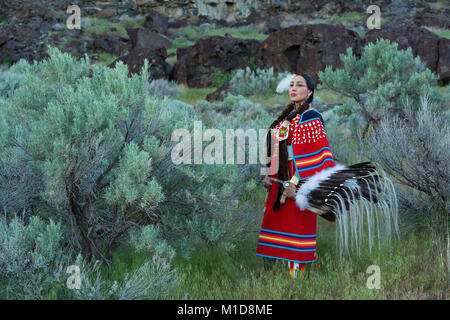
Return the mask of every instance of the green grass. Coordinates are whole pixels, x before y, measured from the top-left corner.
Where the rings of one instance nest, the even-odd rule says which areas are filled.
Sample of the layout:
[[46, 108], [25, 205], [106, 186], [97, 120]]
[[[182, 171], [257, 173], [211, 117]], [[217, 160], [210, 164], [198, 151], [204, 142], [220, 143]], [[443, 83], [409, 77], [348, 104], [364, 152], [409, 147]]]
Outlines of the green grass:
[[366, 21], [368, 16], [368, 15], [363, 13], [357, 12], [344, 12], [346, 13], [338, 14], [334, 14], [331, 18], [331, 22], [335, 24], [341, 23], [345, 25], [349, 23], [350, 23], [358, 21]]
[[[390, 247], [386, 245], [370, 253], [364, 248], [361, 255], [339, 260], [335, 251], [335, 224], [318, 218], [318, 261], [311, 264], [311, 269], [307, 278], [294, 280], [290, 279], [287, 262], [276, 259], [272, 268], [264, 268], [263, 259], [255, 254], [260, 224], [255, 225], [238, 239], [234, 250], [228, 251], [221, 247], [204, 243], [197, 244], [191, 253], [189, 260], [179, 253], [173, 261], [173, 266], [180, 277], [180, 285], [171, 298], [176, 299], [310, 299], [431, 299], [446, 299], [448, 278], [447, 251], [447, 239], [428, 230], [403, 233], [399, 239], [394, 238]], [[107, 282], [121, 281], [127, 274], [131, 274], [152, 257], [137, 253], [129, 246], [121, 245], [113, 253], [111, 267], [103, 266], [102, 274]], [[194, 89], [190, 88], [183, 91], [179, 100], [190, 103], [200, 100], [215, 88]], [[381, 289], [369, 289], [366, 285], [369, 276], [366, 272], [370, 265], [380, 266]], [[266, 195], [262, 187], [243, 200], [261, 208]], [[331, 91], [321, 90], [323, 100], [329, 99], [334, 103], [338, 98]], [[353, 163], [361, 160], [356, 158]]]
[[141, 253], [137, 253], [132, 247], [126, 245], [122, 245], [112, 252], [112, 259], [111, 263], [112, 267], [109, 267], [105, 264], [101, 266], [102, 275], [107, 279], [112, 282], [116, 281], [120, 281], [124, 278], [127, 273], [131, 273], [130, 274], [136, 270], [151, 257]]
[[330, 21], [326, 19], [322, 18], [315, 18], [317, 19], [312, 19], [301, 21], [300, 25], [301, 24], [330, 24]]
[[450, 92], [450, 85], [448, 84], [444, 86], [437, 86], [438, 89], [444, 98], [444, 110], [450, 110], [450, 98], [449, 100]]
[[262, 33], [259, 27], [250, 28], [246, 29], [242, 29], [226, 27], [220, 28], [212, 28], [196, 26], [187, 26], [179, 29], [178, 31], [186, 40], [194, 42], [205, 36], [215, 36], [217, 35], [222, 36], [228, 33], [233, 37], [243, 39], [252, 39], [263, 40], [267, 38], [267, 35]]
[[437, 10], [444, 9], [448, 7], [448, 1], [444, 0], [437, 0], [439, 1], [429, 3], [429, 6], [433, 9]]
[[244, 39], [252, 39], [263, 40], [267, 38], [267, 35], [261, 33], [260, 28], [256, 27], [247, 29], [227, 28], [211, 28], [195, 26], [187, 26], [177, 30], [178, 37], [169, 40], [173, 46], [168, 50], [168, 54], [175, 53], [178, 48], [183, 48], [191, 46], [202, 37], [218, 35], [222, 36], [226, 33], [229, 33], [232, 37]]
[[[221, 248], [201, 246], [197, 247], [189, 261], [180, 259], [175, 263], [184, 277], [178, 293], [188, 293], [189, 299], [339, 299], [444, 299], [446, 294], [445, 251], [445, 239], [441, 239], [429, 233], [410, 233], [395, 241], [391, 247], [385, 247], [372, 255], [366, 253], [359, 257], [353, 257], [340, 262], [334, 253], [334, 224], [323, 221], [319, 223], [318, 240], [318, 261], [312, 264], [309, 277], [299, 280], [290, 280], [287, 263], [278, 259], [271, 270], [264, 269], [261, 257], [255, 255], [257, 234], [246, 235], [245, 241], [240, 244], [235, 252], [230, 254]], [[380, 266], [381, 289], [369, 289], [366, 285], [369, 275], [365, 272], [370, 265]]]
[[114, 32], [124, 37], [128, 37], [126, 30], [127, 27], [139, 28], [143, 26], [143, 22], [145, 21], [145, 18], [131, 19], [119, 22], [114, 22], [104, 19], [93, 17], [87, 17], [82, 19], [81, 24], [81, 29], [84, 34], [96, 33], [97, 34], [111, 33], [111, 28], [117, 28]]
[[267, 92], [257, 95], [253, 95], [246, 98], [256, 104], [260, 104], [264, 107], [269, 109], [276, 108], [274, 109], [279, 109], [279, 113], [285, 106], [290, 103], [289, 97], [288, 97], [287, 93], [285, 94], [277, 94], [274, 92]]
[[206, 100], [206, 95], [215, 91], [218, 88], [184, 88], [186, 89], [182, 89], [182, 91], [178, 97], [178, 100], [189, 104], [193, 104], [200, 100]]
[[222, 70], [219, 69], [214, 67], [214, 72], [210, 75], [209, 80], [209, 82], [213, 87], [218, 88], [224, 84], [232, 79], [237, 70], [232, 70], [232, 71], [225, 74]]
[[107, 65], [108, 65], [117, 59], [117, 56], [112, 55], [108, 53], [103, 52], [101, 53], [93, 53], [88, 55], [91, 57], [95, 57], [98, 64]]
[[185, 35], [181, 35], [174, 39], [170, 39], [172, 46], [176, 53], [176, 49], [181, 48], [189, 47], [195, 43], [195, 41], [190, 41], [192, 40], [187, 39]]
[[381, 25], [386, 25], [390, 22], [390, 18], [388, 17], [384, 17], [382, 16], [381, 18], [381, 22], [380, 20]]
[[139, 17], [141, 18], [130, 19], [119, 22], [118, 22], [121, 26], [125, 28], [129, 27], [136, 28], [143, 27], [143, 25], [145, 21], [145, 17]]
[[314, 93], [314, 95], [320, 97], [320, 99], [324, 102], [322, 103], [330, 104], [334, 103], [343, 102], [344, 101], [344, 97], [338, 93], [332, 90], [326, 89], [319, 89], [321, 90], [316, 90]]
[[[277, 94], [274, 89], [272, 92], [266, 92], [262, 94], [246, 97], [252, 102], [261, 104], [263, 107], [270, 108], [283, 108], [290, 103], [289, 97], [288, 97], [287, 93], [283, 94]], [[344, 97], [330, 90], [327, 89], [315, 90], [315, 97], [320, 97], [321, 101], [328, 104], [340, 102], [344, 101]]]
[[438, 89], [443, 96], [445, 96], [449, 94], [450, 94], [450, 85], [448, 84], [444, 86], [437, 86]]
[[450, 39], [450, 30], [437, 28], [433, 27], [424, 27], [427, 29], [437, 35], [444, 38]]
[[0, 65], [4, 65], [2, 64], [10, 66], [13, 64], [11, 57], [6, 57], [1, 60], [0, 61]]
[[[189, 104], [194, 104], [200, 100], [205, 100], [207, 94], [214, 92], [218, 87], [231, 77], [231, 75], [224, 75], [220, 70], [216, 70], [215, 77], [213, 73], [211, 79], [215, 85], [214, 87], [206, 88], [189, 88], [181, 85], [181, 92], [178, 100], [182, 101]], [[255, 103], [260, 104], [264, 107], [269, 109], [276, 108], [284, 108], [290, 101], [287, 94], [276, 94], [274, 90], [260, 94], [246, 97], [249, 100]], [[316, 90], [315, 94], [325, 103], [335, 103], [344, 101], [344, 97], [328, 89]]]
[[[318, 262], [312, 263], [307, 278], [291, 280], [286, 261], [274, 260], [273, 267], [264, 268], [263, 258], [255, 254], [259, 225], [253, 227], [254, 231], [243, 233], [232, 252], [228, 252], [220, 247], [203, 243], [198, 244], [191, 253], [188, 260], [179, 253], [171, 263], [180, 277], [181, 282], [172, 298], [177, 299], [279, 299], [283, 300], [296, 299], [382, 299], [446, 299], [447, 289], [447, 242], [444, 236], [440, 236], [428, 230], [403, 233], [400, 238], [394, 238], [391, 245], [382, 246], [370, 253], [364, 248], [361, 255], [339, 260], [335, 251], [335, 224], [318, 218]], [[120, 281], [127, 273], [131, 273], [149, 258], [136, 253], [131, 247], [121, 246], [113, 253], [113, 261], [110, 269], [104, 268], [103, 273], [108, 281]], [[372, 265], [380, 266], [381, 289], [367, 289], [368, 276], [367, 268]]]
[[176, 54], [177, 48], [172, 47], [171, 49], [170, 47], [167, 51], [167, 55], [169, 55], [173, 53]]
[[[276, 109], [281, 111], [286, 105], [290, 103], [289, 97], [285, 94], [279, 94], [275, 93], [275, 90], [256, 95], [248, 96], [246, 98], [256, 104], [261, 104], [264, 108], [269, 109]], [[214, 92], [216, 88], [209, 88], [199, 89], [189, 88], [184, 90], [180, 99], [181, 101], [192, 104], [204, 99], [209, 92]], [[315, 94], [316, 96], [320, 97], [323, 103], [335, 103], [344, 101], [344, 97], [330, 90], [326, 89], [321, 89], [320, 91], [316, 91]]]

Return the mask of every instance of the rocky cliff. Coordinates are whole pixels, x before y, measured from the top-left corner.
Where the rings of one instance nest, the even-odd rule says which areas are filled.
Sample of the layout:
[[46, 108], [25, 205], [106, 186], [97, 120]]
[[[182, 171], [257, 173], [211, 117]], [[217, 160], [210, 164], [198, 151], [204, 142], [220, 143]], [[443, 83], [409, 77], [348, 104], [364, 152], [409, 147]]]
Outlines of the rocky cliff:
[[[308, 0], [94, 0], [1, 0], [0, 5], [0, 63], [14, 63], [23, 58], [30, 60], [41, 60], [47, 56], [46, 46], [50, 44], [79, 57], [89, 54], [94, 60], [102, 54], [112, 59], [105, 64], [120, 60], [129, 65], [130, 72], [139, 72], [145, 58], [151, 62], [152, 77], [172, 79], [194, 87], [209, 86], [208, 78], [217, 68], [225, 73], [235, 69], [249, 66], [251, 62], [262, 68], [274, 67], [276, 71], [308, 72], [316, 78], [318, 72], [328, 65], [340, 67], [339, 53], [344, 53], [347, 47], [352, 47], [357, 54], [365, 44], [382, 37], [398, 42], [400, 50], [412, 47], [414, 55], [420, 56], [430, 70], [439, 74], [440, 80], [447, 83], [450, 79], [449, 53], [450, 39], [439, 36], [423, 27], [433, 26], [445, 31], [450, 28], [450, 9], [429, 1], [401, 1], [382, 0], [375, 3], [380, 6], [383, 23], [381, 30], [368, 30], [366, 8], [374, 1]], [[200, 27], [195, 31], [200, 32], [218, 27], [229, 27], [229, 31], [241, 28], [258, 31], [258, 39], [234, 38], [228, 34], [187, 40], [180, 28], [188, 25]], [[66, 29], [67, 7], [74, 4], [80, 5], [82, 17], [92, 18], [93, 24], [87, 19], [82, 30], [70, 30]], [[129, 26], [141, 19], [139, 25]]]
[[12, 14], [19, 16], [25, 16], [50, 13], [67, 8], [68, 5], [78, 5], [84, 9], [86, 14], [91, 14], [108, 8], [115, 14], [129, 13], [130, 11], [145, 14], [147, 10], [152, 9], [172, 19], [184, 18], [194, 16], [205, 16], [211, 19], [222, 20], [232, 23], [241, 21], [256, 11], [263, 15], [268, 16], [279, 14], [296, 16], [303, 15], [326, 18], [329, 14], [338, 14], [350, 11], [365, 12], [367, 7], [372, 4], [378, 5], [384, 14], [390, 15], [408, 11], [408, 8], [425, 8], [428, 4], [436, 1], [414, 1], [412, 5], [409, 1], [401, 1], [382, 0], [378, 1], [368, 0], [350, 1], [334, 0], [206, 0], [1, 0], [0, 5], [3, 15]]

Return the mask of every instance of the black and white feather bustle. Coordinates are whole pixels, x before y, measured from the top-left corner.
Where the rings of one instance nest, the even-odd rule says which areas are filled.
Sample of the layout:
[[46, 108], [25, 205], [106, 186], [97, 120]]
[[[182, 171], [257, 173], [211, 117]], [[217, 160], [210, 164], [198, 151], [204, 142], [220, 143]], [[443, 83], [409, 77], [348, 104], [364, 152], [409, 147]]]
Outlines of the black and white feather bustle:
[[378, 200], [378, 192], [382, 189], [380, 176], [374, 166], [369, 161], [348, 166], [337, 164], [331, 168], [323, 170], [309, 178], [306, 182], [301, 185], [296, 194], [296, 205], [303, 210], [307, 209], [316, 213], [326, 219], [334, 222], [338, 214], [336, 208], [337, 202], [343, 210], [344, 208], [348, 210], [353, 201], [364, 198], [375, 204]]
[[368, 241], [369, 253], [376, 243], [390, 243], [393, 234], [399, 235], [399, 225], [398, 204], [394, 186], [381, 167], [377, 168], [369, 162], [364, 162], [349, 166], [338, 164], [331, 168], [323, 170], [308, 178], [305, 183], [301, 185], [296, 194], [296, 205], [303, 210], [307, 209], [328, 220], [336, 222], [336, 242], [341, 258], [346, 254], [353, 252], [360, 254], [366, 238]]

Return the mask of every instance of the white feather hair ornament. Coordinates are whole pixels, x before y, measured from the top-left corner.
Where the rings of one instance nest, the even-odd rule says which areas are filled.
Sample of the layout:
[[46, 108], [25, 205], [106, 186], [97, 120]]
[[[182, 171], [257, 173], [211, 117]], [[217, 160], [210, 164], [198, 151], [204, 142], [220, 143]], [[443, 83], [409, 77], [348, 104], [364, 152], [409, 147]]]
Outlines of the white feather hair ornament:
[[278, 93], [282, 93], [289, 90], [290, 84], [294, 77], [298, 75], [295, 74], [289, 74], [281, 80], [277, 86], [276, 91]]

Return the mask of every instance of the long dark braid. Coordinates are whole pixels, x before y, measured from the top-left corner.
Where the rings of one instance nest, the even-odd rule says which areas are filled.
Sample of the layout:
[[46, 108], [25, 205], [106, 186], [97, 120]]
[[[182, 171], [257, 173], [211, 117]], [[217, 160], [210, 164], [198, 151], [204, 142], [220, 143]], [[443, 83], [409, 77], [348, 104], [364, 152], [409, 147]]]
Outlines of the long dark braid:
[[[266, 142], [267, 157], [270, 158], [271, 156], [271, 129], [277, 126], [280, 121], [282, 121], [291, 113], [294, 108], [295, 104], [293, 101], [292, 103], [288, 104], [277, 119], [272, 122], [267, 133]], [[269, 161], [268, 166], [270, 166], [270, 162]]]
[[[294, 109], [296, 103], [292, 102], [286, 107], [280, 115], [271, 125], [267, 134], [267, 154], [270, 159], [271, 155], [271, 129], [277, 126], [280, 121], [286, 120], [290, 122], [299, 114], [301, 114], [307, 110], [310, 106], [308, 102], [303, 103], [298, 109]], [[285, 140], [279, 141], [279, 148], [278, 163], [279, 163], [277, 175], [280, 180], [284, 181], [289, 179], [288, 155], [287, 146], [287, 139], [283, 139]], [[278, 182], [277, 196], [273, 206], [273, 211], [278, 211], [280, 204], [280, 199], [284, 189], [282, 184]]]
[[279, 122], [283, 120], [294, 110], [295, 102], [291, 102], [291, 103], [286, 106], [286, 107], [278, 117], [270, 126], [269, 129], [271, 129], [275, 127]]

